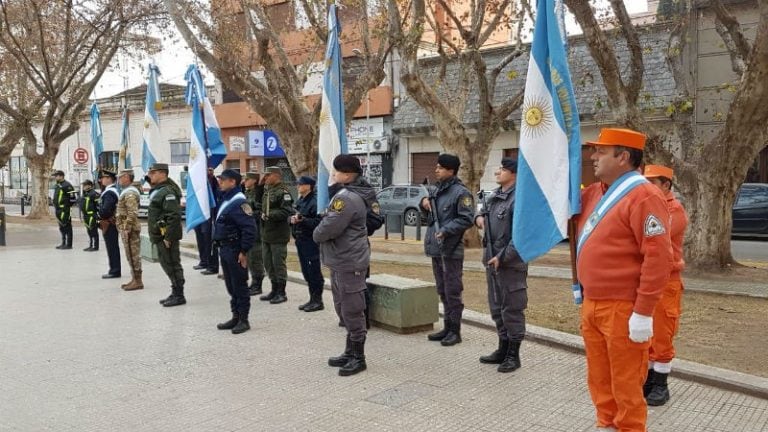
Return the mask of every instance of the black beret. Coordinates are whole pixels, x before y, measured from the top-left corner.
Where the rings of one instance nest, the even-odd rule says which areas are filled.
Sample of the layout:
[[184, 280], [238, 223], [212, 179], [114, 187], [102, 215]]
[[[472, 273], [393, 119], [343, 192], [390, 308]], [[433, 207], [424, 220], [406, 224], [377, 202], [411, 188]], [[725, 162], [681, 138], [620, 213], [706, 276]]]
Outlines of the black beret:
[[242, 179], [242, 178], [241, 174], [237, 171], [233, 169], [226, 169], [221, 173], [219, 177], [223, 179], [232, 179], [236, 181], [236, 183], [240, 183]]
[[334, 158], [333, 165], [334, 169], [339, 172], [346, 173], [353, 173], [362, 174], [362, 168], [359, 160], [356, 156], [347, 154], [341, 154]]
[[460, 165], [460, 161], [458, 157], [451, 154], [444, 153], [439, 155], [437, 163], [442, 167], [446, 169], [454, 170], [454, 173], [458, 173]]
[[501, 161], [501, 164], [502, 168], [507, 170], [511, 172], [512, 173], [517, 173], [518, 164], [516, 160], [512, 158], [508, 157], [504, 157]]
[[314, 186], [317, 184], [316, 183], [315, 179], [309, 176], [301, 176], [297, 181], [298, 186], [299, 185], [307, 185]]

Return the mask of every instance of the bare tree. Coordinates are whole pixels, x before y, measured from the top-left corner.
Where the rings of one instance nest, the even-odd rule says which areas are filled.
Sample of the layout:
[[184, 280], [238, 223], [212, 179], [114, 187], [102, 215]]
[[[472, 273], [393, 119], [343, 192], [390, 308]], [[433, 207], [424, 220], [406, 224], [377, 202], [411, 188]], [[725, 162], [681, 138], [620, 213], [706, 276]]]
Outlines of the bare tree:
[[[747, 40], [739, 22], [719, 0], [678, 0], [664, 9], [665, 28], [669, 33], [668, 45], [664, 47], [668, 65], [674, 77], [677, 95], [666, 111], [671, 127], [648, 122], [641, 106], [644, 70], [643, 50], [654, 48], [641, 46], [638, 28], [632, 23], [622, 0], [610, 0], [610, 6], [614, 19], [609, 25], [598, 19], [595, 10], [587, 0], [565, 0], [583, 30], [591, 54], [596, 63], [608, 94], [608, 102], [616, 123], [645, 132], [650, 137], [646, 152], [650, 161], [672, 165], [676, 171], [677, 185], [684, 198], [691, 222], [686, 239], [686, 259], [690, 265], [703, 269], [724, 269], [734, 264], [730, 244], [733, 205], [736, 193], [749, 167], [768, 140], [768, 88], [765, 84], [768, 78], [768, 1], [745, 2], [756, 9], [759, 20], [754, 41]], [[737, 78], [726, 86], [731, 96], [726, 115], [722, 115], [724, 121], [708, 135], [698, 133], [695, 120], [695, 76], [691, 65], [692, 49], [690, 42], [696, 30], [691, 24], [703, 9], [714, 15], [717, 30], [730, 54], [732, 66]], [[627, 42], [630, 60], [627, 66], [620, 63], [610, 39], [617, 34]]]
[[[260, 0], [240, 0], [213, 2], [210, 8], [207, 1], [195, 0], [165, 0], [165, 5], [182, 36], [192, 50], [224, 86], [241, 97], [254, 112], [258, 113], [279, 136], [293, 170], [297, 174], [317, 172], [317, 147], [320, 107], [319, 101], [309, 100], [303, 92], [309, 75], [323, 73], [322, 65], [327, 39], [327, 2], [323, 0], [293, 0], [286, 5], [292, 7], [287, 14], [281, 16], [270, 8], [271, 2]], [[342, 26], [342, 44], [355, 46], [359, 53], [353, 68], [350, 59], [345, 59], [345, 85], [345, 107], [348, 123], [359, 106], [367, 91], [378, 86], [386, 76], [384, 66], [391, 48], [384, 11], [377, 0], [351, 0], [343, 2], [345, 7], [340, 11]], [[296, 19], [304, 21], [305, 28], [297, 28]]]
[[[59, 1], [37, 0], [1, 0], [0, 5], [0, 47], [4, 54], [11, 57], [26, 82], [19, 93], [6, 97], [0, 105], [0, 111], [15, 121], [9, 143], [20, 136], [24, 146], [24, 155], [33, 174], [33, 203], [29, 218], [37, 218], [48, 215], [47, 196], [50, 175], [53, 163], [62, 142], [78, 130], [80, 116], [88, 105], [90, 96], [118, 49], [136, 41], [130, 31], [136, 30], [138, 34], [143, 34], [142, 28], [163, 16], [158, 13], [159, 0], [65, 0]], [[30, 97], [27, 88], [34, 88], [34, 95]]]
[[[409, 94], [431, 118], [442, 146], [446, 151], [458, 155], [462, 162], [459, 175], [472, 192], [478, 191], [492, 145], [508, 118], [523, 103], [523, 91], [497, 99], [496, 88], [500, 79], [515, 79], [516, 72], [504, 73], [512, 62], [526, 52], [523, 48], [521, 35], [526, 16], [530, 16], [530, 8], [527, 1], [517, 2], [510, 0], [480, 0], [465, 2], [411, 0], [409, 8], [403, 10], [398, 0], [389, 0], [389, 14], [402, 60], [400, 79]], [[493, 64], [488, 64], [488, 57], [481, 52], [486, 48], [492, 35], [499, 31], [513, 34], [517, 42], [515, 47]], [[419, 55], [427, 37], [431, 38], [433, 33], [437, 58], [425, 62]], [[467, 124], [465, 114], [469, 103], [478, 103], [478, 119], [476, 124]], [[478, 236], [467, 235], [470, 245], [478, 244]], [[401, 11], [408, 16], [405, 25], [401, 25]], [[449, 70], [452, 78], [445, 79]]]

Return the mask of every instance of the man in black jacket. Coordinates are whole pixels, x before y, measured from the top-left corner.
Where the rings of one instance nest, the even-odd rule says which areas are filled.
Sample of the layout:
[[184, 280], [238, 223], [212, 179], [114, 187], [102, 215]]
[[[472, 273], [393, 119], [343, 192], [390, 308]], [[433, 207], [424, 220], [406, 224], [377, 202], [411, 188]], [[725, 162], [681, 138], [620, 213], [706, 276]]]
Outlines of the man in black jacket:
[[86, 251], [99, 251], [98, 218], [98, 206], [99, 194], [94, 187], [94, 183], [90, 180], [85, 180], [82, 184], [83, 195], [80, 204], [83, 222], [86, 228], [89, 239], [89, 247], [82, 250]]
[[299, 309], [308, 312], [323, 310], [324, 306], [322, 299], [322, 294], [324, 286], [324, 278], [321, 271], [319, 248], [312, 238], [312, 234], [322, 218], [318, 215], [316, 193], [314, 189], [316, 182], [312, 177], [302, 175], [297, 182], [299, 197], [295, 205], [296, 213], [290, 217], [290, 222], [303, 276], [308, 285], [310, 298], [308, 302], [299, 306]]
[[427, 336], [430, 341], [440, 341], [443, 346], [451, 346], [461, 342], [460, 330], [463, 307], [462, 293], [463, 289], [462, 276], [464, 256], [463, 234], [474, 222], [474, 202], [470, 192], [457, 176], [460, 165], [459, 157], [448, 154], [442, 154], [438, 157], [435, 173], [437, 180], [436, 189], [421, 201], [420, 206], [429, 213], [428, 226], [424, 242], [425, 254], [432, 258], [432, 266], [438, 293], [444, 308], [445, 329]]
[[58, 224], [61, 235], [62, 241], [60, 245], [55, 249], [72, 249], [73, 231], [71, 220], [71, 206], [76, 203], [76, 193], [73, 187], [69, 182], [64, 179], [65, 175], [63, 171], [58, 170], [53, 173], [56, 184], [53, 197], [53, 203]]

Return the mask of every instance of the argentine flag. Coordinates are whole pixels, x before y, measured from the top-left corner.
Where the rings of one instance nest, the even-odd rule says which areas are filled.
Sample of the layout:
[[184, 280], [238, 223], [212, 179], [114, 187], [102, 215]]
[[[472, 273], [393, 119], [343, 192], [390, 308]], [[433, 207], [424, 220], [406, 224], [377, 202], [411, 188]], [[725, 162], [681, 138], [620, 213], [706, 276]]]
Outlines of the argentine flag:
[[142, 150], [142, 170], [145, 175], [153, 163], [158, 161], [168, 163], [170, 156], [170, 151], [162, 152], [163, 148], [168, 146], [163, 146], [160, 130], [158, 112], [162, 107], [157, 77], [160, 73], [156, 65], [150, 63], [146, 97]]
[[221, 138], [221, 132], [216, 121], [214, 113], [206, 95], [204, 84], [198, 68], [194, 64], [189, 66], [185, 76], [187, 82], [186, 101], [192, 108], [192, 120], [191, 137], [188, 168], [189, 172], [186, 189], [187, 194], [186, 207], [186, 226], [188, 231], [207, 221], [211, 215], [210, 209], [216, 205], [208, 180], [207, 168], [217, 166], [226, 156], [226, 148]]
[[94, 102], [91, 107], [90, 112], [90, 134], [92, 150], [91, 167], [92, 172], [95, 178], [98, 178], [99, 162], [100, 155], [103, 151], [103, 132], [100, 117], [100, 111], [96, 103]]
[[348, 152], [345, 129], [345, 118], [341, 68], [341, 58], [339, 41], [340, 27], [337, 17], [335, 4], [331, 2], [328, 13], [328, 24], [329, 30], [325, 61], [326, 68], [324, 72], [319, 130], [318, 159], [317, 203], [318, 211], [323, 211], [328, 205], [330, 200], [328, 187], [331, 183], [330, 175], [335, 157]]
[[539, 0], [526, 84], [522, 115], [516, 193], [514, 209], [513, 242], [522, 259], [528, 262], [546, 253], [555, 245], [567, 237], [568, 218], [580, 211], [581, 153], [580, 122], [566, 57], [566, 38], [563, 25], [564, 7], [561, 0]]
[[119, 156], [119, 169], [132, 169], [132, 158], [130, 144], [129, 115], [128, 107], [124, 107], [122, 115], [122, 119], [121, 138]]

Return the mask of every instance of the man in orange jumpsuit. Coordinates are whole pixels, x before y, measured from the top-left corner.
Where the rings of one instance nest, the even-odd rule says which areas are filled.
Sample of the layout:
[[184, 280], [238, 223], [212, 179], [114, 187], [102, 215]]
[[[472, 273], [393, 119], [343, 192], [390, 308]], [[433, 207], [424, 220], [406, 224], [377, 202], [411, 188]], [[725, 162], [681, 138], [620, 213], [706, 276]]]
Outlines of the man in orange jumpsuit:
[[578, 230], [577, 263], [578, 278], [583, 290], [581, 330], [585, 344], [589, 390], [596, 409], [598, 431], [646, 432], [647, 409], [642, 389], [647, 374], [650, 340], [653, 334], [653, 311], [670, 276], [672, 257], [669, 230], [669, 214], [664, 196], [637, 171], [642, 162], [646, 137], [641, 133], [625, 129], [602, 129], [597, 141], [587, 143], [595, 147], [591, 157], [598, 182], [582, 190], [582, 214], [576, 217]]
[[681, 272], [684, 267], [682, 248], [684, 235], [688, 221], [688, 217], [684, 208], [671, 191], [673, 174], [672, 168], [656, 165], [646, 165], [644, 171], [644, 175], [649, 181], [660, 189], [666, 198], [670, 216], [670, 233], [673, 253], [672, 268], [670, 278], [664, 289], [661, 299], [655, 309], [653, 316], [653, 336], [650, 347], [648, 376], [643, 389], [647, 404], [651, 406], [662, 406], [669, 400], [670, 396], [667, 384], [667, 378], [671, 370], [671, 362], [675, 355], [673, 339], [679, 329], [679, 319], [681, 312], [681, 300], [683, 289], [681, 278]]

